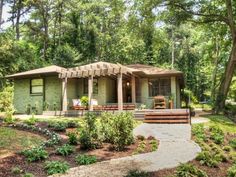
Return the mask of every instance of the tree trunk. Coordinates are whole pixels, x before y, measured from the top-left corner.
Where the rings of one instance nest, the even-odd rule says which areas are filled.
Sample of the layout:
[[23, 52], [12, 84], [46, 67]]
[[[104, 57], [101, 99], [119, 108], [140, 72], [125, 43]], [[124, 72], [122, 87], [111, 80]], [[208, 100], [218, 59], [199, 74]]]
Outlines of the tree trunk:
[[216, 78], [218, 69], [219, 55], [220, 55], [219, 52], [219, 45], [218, 38], [216, 38], [215, 41], [215, 52], [214, 65], [214, 69], [212, 74], [212, 78], [211, 93], [211, 98], [213, 103], [215, 103], [216, 91]]
[[3, 8], [3, 0], [0, 0], [0, 30], [1, 28], [2, 23], [3, 19], [2, 21]]
[[235, 71], [236, 61], [236, 37], [234, 37], [231, 51], [229, 60], [226, 67], [225, 72], [222, 78], [218, 94], [217, 95], [216, 101], [215, 104], [215, 112], [218, 113], [224, 108], [225, 104], [225, 103], [229, 89], [232, 78]]

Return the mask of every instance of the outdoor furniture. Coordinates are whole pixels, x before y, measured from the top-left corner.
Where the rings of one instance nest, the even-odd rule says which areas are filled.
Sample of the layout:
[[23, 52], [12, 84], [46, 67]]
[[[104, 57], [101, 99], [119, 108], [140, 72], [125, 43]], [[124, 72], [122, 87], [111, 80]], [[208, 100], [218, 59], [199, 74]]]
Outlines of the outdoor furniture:
[[[103, 108], [103, 110], [107, 111], [111, 110], [112, 111], [118, 110], [118, 105], [116, 104], [109, 104], [111, 105], [107, 104], [109, 105], [104, 105]], [[123, 106], [123, 110], [134, 110], [135, 108], [135, 104], [124, 104]]]
[[163, 96], [155, 96], [154, 99], [154, 109], [166, 109], [166, 104], [165, 97]]
[[72, 99], [72, 103], [73, 103], [72, 109], [77, 110], [82, 110], [82, 111], [86, 109], [86, 106], [82, 106], [81, 100], [79, 99]]

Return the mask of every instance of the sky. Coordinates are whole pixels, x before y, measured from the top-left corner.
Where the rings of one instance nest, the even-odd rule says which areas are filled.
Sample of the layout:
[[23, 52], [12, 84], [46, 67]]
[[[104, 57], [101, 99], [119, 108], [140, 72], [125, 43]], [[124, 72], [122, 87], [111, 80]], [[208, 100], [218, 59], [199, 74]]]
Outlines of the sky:
[[10, 16], [10, 14], [8, 13], [10, 10], [10, 8], [8, 4], [5, 4], [3, 8], [3, 18], [4, 24], [3, 22], [2, 28], [5, 29], [10, 26], [11, 22], [6, 22], [7, 20]]

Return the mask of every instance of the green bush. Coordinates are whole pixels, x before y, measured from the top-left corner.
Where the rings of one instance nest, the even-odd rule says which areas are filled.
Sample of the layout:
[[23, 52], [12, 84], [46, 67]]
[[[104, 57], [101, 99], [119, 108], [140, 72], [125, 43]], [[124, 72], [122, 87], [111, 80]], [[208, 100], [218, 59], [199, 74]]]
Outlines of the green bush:
[[115, 146], [116, 150], [123, 150], [125, 147], [126, 146], [131, 144], [134, 140], [133, 134], [134, 122], [132, 113], [128, 113], [122, 112], [123, 113], [113, 114], [104, 114], [102, 115], [100, 120], [101, 126], [101, 133], [104, 141], [112, 143]]
[[67, 123], [65, 122], [59, 121], [57, 122], [49, 122], [48, 127], [53, 129], [55, 131], [65, 131], [67, 127]]
[[36, 121], [36, 118], [35, 120], [34, 115], [32, 115], [32, 117], [24, 121], [24, 123], [26, 123], [28, 125], [35, 125]]
[[227, 170], [227, 177], [235, 177], [236, 175], [236, 164], [235, 164]]
[[67, 135], [69, 138], [68, 142], [69, 140], [69, 144], [73, 145], [77, 145], [78, 144], [78, 140], [77, 133], [75, 132], [69, 132]]
[[101, 114], [100, 119], [100, 131], [101, 137], [103, 141], [109, 143], [113, 143], [113, 137], [112, 137], [114, 133], [112, 127], [114, 115], [113, 114], [108, 112], [105, 112]]
[[193, 125], [192, 129], [192, 133], [195, 137], [196, 136], [197, 139], [201, 141], [206, 141], [207, 138], [206, 137], [204, 129], [204, 125], [202, 124], [195, 124], [197, 125]]
[[62, 146], [57, 148], [56, 150], [57, 154], [64, 156], [67, 156], [73, 153], [74, 151], [73, 147], [71, 145], [67, 144], [66, 144]]
[[44, 169], [46, 170], [48, 175], [51, 175], [59, 173], [65, 173], [69, 168], [69, 164], [67, 162], [55, 161], [47, 161], [45, 164], [45, 165]]
[[13, 87], [8, 87], [10, 86], [6, 87], [5, 87], [1, 93], [0, 91], [0, 112], [5, 112], [5, 118], [8, 119], [4, 121], [7, 123], [14, 123], [12, 122], [13, 118], [13, 114], [15, 110], [13, 104]]
[[222, 129], [221, 129], [217, 126], [211, 126], [209, 129], [211, 133], [210, 138], [211, 136], [211, 138], [214, 142], [214, 143], [218, 144], [222, 144], [224, 141], [224, 134]]
[[220, 162], [228, 161], [227, 160], [227, 158], [222, 154], [211, 154], [211, 153], [207, 151], [203, 151], [199, 153], [196, 158], [197, 161], [201, 161], [200, 162], [201, 165], [205, 165], [209, 167], [217, 167]]
[[112, 126], [113, 132], [114, 133], [112, 137], [113, 137], [113, 143], [116, 149], [119, 150], [123, 150], [125, 147], [126, 146], [131, 144], [134, 140], [133, 134], [134, 124], [134, 120], [133, 115], [132, 113], [128, 113], [122, 112], [123, 113], [116, 114], [114, 117]]
[[236, 149], [236, 138], [234, 138], [230, 140], [229, 144], [232, 148]]
[[146, 145], [145, 141], [141, 141], [138, 146], [134, 153], [135, 154], [137, 154], [145, 152]]
[[158, 147], [158, 143], [157, 140], [151, 140], [150, 143], [151, 147], [151, 151], [156, 151]]
[[207, 174], [203, 171], [194, 166], [195, 165], [189, 164], [182, 164], [178, 166], [176, 170], [176, 177], [207, 177]]
[[101, 143], [100, 139], [99, 132], [98, 128], [96, 124], [96, 118], [95, 114], [91, 113], [87, 113], [85, 116], [84, 121], [85, 119], [85, 126], [80, 130], [80, 134], [79, 141], [82, 149], [94, 149], [98, 147]]
[[124, 176], [127, 177], [150, 177], [150, 176], [147, 172], [136, 170], [130, 170], [127, 175]]
[[96, 156], [84, 155], [77, 155], [75, 159], [76, 163], [79, 165], [87, 165], [92, 164], [97, 162], [97, 160]]
[[78, 121], [73, 120], [71, 121], [67, 121], [67, 128], [76, 128], [80, 125], [76, 122]]
[[35, 162], [33, 161], [43, 160], [47, 158], [48, 156], [48, 154], [46, 150], [45, 150], [41, 147], [36, 147], [31, 149], [25, 150], [21, 153], [26, 157], [29, 162]]

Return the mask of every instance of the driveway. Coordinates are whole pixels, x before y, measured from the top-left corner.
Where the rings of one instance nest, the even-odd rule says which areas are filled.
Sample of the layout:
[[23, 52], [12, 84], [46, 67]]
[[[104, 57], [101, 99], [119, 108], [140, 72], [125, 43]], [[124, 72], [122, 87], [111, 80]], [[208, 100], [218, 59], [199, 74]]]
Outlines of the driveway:
[[88, 176], [99, 177], [109, 176], [116, 177], [123, 177], [129, 170], [136, 169], [144, 170], [149, 172], [153, 171], [157, 171], [161, 169], [175, 167], [179, 165], [179, 163], [185, 163], [195, 158], [197, 153], [201, 151], [200, 147], [193, 141], [191, 139], [191, 126], [187, 124], [148, 124], [144, 123], [135, 128], [134, 135], [142, 135], [146, 137], [150, 136], [154, 136], [155, 138], [161, 140], [157, 151], [153, 152], [115, 159], [94, 164], [85, 166], [81, 166], [74, 168], [70, 169], [67, 174], [61, 175], [56, 175], [54, 176], [75, 177], [90, 177]]

